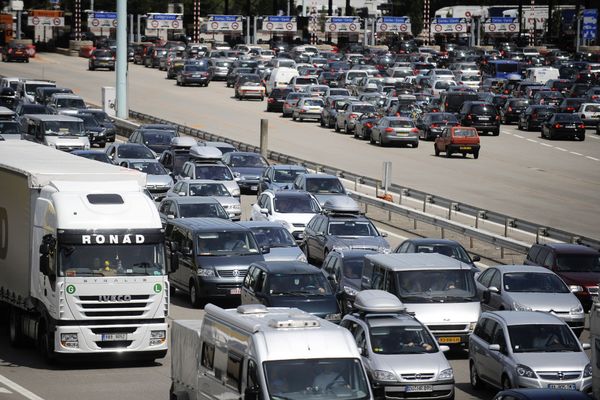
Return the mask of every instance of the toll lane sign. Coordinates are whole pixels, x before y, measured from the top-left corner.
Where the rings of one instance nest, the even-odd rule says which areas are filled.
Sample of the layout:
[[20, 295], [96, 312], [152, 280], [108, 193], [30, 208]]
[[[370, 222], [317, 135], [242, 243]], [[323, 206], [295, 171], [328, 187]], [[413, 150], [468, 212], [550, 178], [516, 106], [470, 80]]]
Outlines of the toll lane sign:
[[263, 20], [262, 30], [266, 32], [297, 32], [297, 24], [296, 17], [288, 16], [265, 16]]
[[518, 19], [509, 17], [492, 17], [484, 20], [483, 24], [484, 32], [489, 33], [500, 33], [504, 34], [509, 33], [518, 33], [519, 29]]
[[411, 25], [410, 18], [406, 17], [379, 17], [376, 21], [376, 31], [382, 33], [390, 32], [395, 33], [411, 33]]
[[433, 34], [444, 34], [465, 33], [467, 30], [467, 25], [466, 18], [434, 18], [431, 24], [431, 28], [430, 29]]
[[333, 33], [353, 33], [359, 31], [361, 23], [361, 19], [357, 17], [327, 17], [325, 24], [325, 31]]
[[208, 20], [207, 29], [208, 32], [242, 32], [242, 16], [236, 15], [211, 15]]

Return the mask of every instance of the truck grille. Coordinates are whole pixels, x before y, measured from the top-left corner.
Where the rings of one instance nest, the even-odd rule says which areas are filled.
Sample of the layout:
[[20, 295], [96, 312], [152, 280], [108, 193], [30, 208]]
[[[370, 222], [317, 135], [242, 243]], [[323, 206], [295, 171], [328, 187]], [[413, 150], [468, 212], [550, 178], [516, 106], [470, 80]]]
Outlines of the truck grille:
[[461, 325], [428, 325], [428, 328], [432, 331], [464, 331], [468, 330], [468, 326], [463, 324], [459, 324]]
[[217, 272], [220, 277], [231, 278], [241, 278], [245, 277], [247, 273], [246, 269], [229, 269], [227, 270], [217, 270]]
[[151, 295], [141, 295], [119, 296], [115, 297], [110, 295], [88, 296], [84, 295], [76, 297], [76, 305], [83, 316], [92, 318], [103, 317], [108, 317], [112, 318], [141, 316], [150, 310], [151, 304]]
[[111, 348], [126, 348], [134, 342], [130, 340], [125, 340], [123, 341], [98, 341], [94, 343], [99, 347], [104, 349]]

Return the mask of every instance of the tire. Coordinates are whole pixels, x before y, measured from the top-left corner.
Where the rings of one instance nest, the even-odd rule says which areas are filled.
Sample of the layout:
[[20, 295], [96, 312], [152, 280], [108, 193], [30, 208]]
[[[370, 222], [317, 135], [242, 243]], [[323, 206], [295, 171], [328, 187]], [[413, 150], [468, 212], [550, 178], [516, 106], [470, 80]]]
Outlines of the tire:
[[48, 332], [46, 323], [41, 321], [41, 325], [38, 331], [38, 346], [39, 350], [45, 361], [49, 364], [54, 364], [56, 360], [53, 343]]
[[381, 134], [377, 142], [379, 146], [380, 147], [384, 147], [386, 146], [381, 136]]
[[96, 69], [94, 67], [90, 65], [88, 69], [90, 70], [88, 71], [93, 71]]
[[323, 118], [321, 117], [320, 121], [320, 125], [321, 127], [325, 127], [325, 124]]
[[462, 152], [462, 157], [465, 158], [467, 157], [467, 153], [465, 151], [463, 154]]
[[437, 146], [438, 145], [434, 144], [434, 152], [436, 157], [439, 157], [440, 153], [440, 151]]
[[373, 131], [372, 131], [370, 136], [369, 138], [369, 142], [372, 146], [373, 145], [376, 143], [373, 136]]
[[25, 337], [22, 331], [22, 314], [20, 310], [15, 307], [11, 306], [9, 312], [10, 312], [9, 319], [9, 339], [12, 346], [17, 348], [23, 345], [25, 341]]
[[484, 385], [482, 381], [480, 379], [474, 364], [472, 361], [470, 364], [470, 383], [473, 388], [477, 390], [482, 389]]
[[502, 381], [501, 386], [502, 386], [502, 390], [507, 390], [512, 388], [513, 387], [512, 383], [509, 378], [506, 375], [502, 377]]
[[331, 123], [331, 118], [328, 117], [327, 122], [327, 126], [329, 129], [333, 129], [334, 127], [332, 121]]
[[549, 140], [553, 140], [553, 136], [551, 130], [548, 130], [547, 137]]
[[294, 115], [292, 115], [292, 120], [295, 121], [297, 120], [297, 117]]
[[338, 125], [337, 120], [335, 123], [335, 128], [334, 126], [335, 132], [339, 132], [338, 133], [340, 132], [340, 127]]
[[479, 155], [479, 151], [477, 151], [473, 153], [473, 155], [474, 159], [478, 159]]
[[500, 134], [499, 130], [495, 132], [493, 132], [493, 136], [499, 136], [499, 132]]
[[577, 137], [578, 140], [581, 141], [585, 141], [585, 134], [585, 133], [578, 136]]
[[412, 147], [414, 148], [418, 148], [419, 145], [419, 141], [418, 140], [415, 142], [413, 142]]
[[200, 308], [202, 304], [202, 302], [199, 296], [199, 289], [196, 283], [192, 281], [190, 281], [189, 290], [189, 298], [191, 305], [195, 308]]
[[450, 158], [452, 155], [452, 151], [448, 148], [447, 147], [445, 154], [446, 158]]

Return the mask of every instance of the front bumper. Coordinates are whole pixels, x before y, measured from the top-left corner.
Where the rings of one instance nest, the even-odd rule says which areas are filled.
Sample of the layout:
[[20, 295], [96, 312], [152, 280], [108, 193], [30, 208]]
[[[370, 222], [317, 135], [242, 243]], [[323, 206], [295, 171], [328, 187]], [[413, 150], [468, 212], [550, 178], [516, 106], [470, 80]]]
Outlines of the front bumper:
[[239, 298], [240, 295], [243, 278], [236, 279], [217, 277], [204, 278], [200, 277], [198, 280], [199, 284], [199, 296], [203, 298], [221, 298], [225, 297], [232, 298]]
[[556, 380], [538, 379], [521, 377], [517, 377], [515, 384], [520, 388], [549, 388], [549, 385], [574, 385], [575, 389], [582, 392], [587, 392], [591, 391], [592, 383], [592, 377], [574, 379], [570, 380]]
[[[372, 385], [375, 397], [379, 397], [387, 399], [449, 399], [454, 397], [454, 380], [451, 381], [438, 382], [424, 381], [406, 382], [400, 383], [380, 382], [374, 381]], [[414, 387], [431, 386], [432, 391], [411, 391]]]
[[237, 181], [238, 185], [242, 191], [251, 191], [253, 192], [258, 190], [258, 188], [259, 180], [257, 179], [255, 180], [241, 180]]

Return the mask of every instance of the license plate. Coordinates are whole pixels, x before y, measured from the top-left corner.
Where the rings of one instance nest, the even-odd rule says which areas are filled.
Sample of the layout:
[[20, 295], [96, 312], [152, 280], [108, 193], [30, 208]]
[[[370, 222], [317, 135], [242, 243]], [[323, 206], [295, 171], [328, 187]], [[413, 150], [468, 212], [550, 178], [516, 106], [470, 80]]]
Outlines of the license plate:
[[192, 75], [194, 78], [198, 78], [202, 76], [199, 74], [194, 74]]
[[458, 148], [461, 150], [471, 150], [472, 148], [473, 147], [462, 146]]
[[564, 127], [569, 128], [574, 128], [577, 126], [573, 125], [567, 125]]
[[127, 340], [127, 334], [125, 333], [114, 333], [112, 334], [102, 334], [102, 341], [120, 341]]
[[235, 295], [240, 295], [241, 293], [241, 288], [236, 288], [234, 289], [230, 289], [230, 294]]
[[252, 186], [251, 185], [250, 190], [254, 190], [253, 191], [258, 189], [258, 187], [256, 186]]
[[409, 135], [406, 133], [397, 133], [396, 136], [403, 137], [405, 137]]
[[490, 118], [488, 117], [479, 117], [478, 119], [482, 121], [489, 121]]
[[433, 390], [433, 386], [431, 385], [412, 385], [406, 387], [406, 392], [432, 392]]
[[438, 343], [459, 343], [461, 342], [461, 338], [459, 337], [441, 337], [439, 338], [438, 339]]
[[576, 390], [576, 385], [574, 384], [549, 384], [548, 387], [550, 389], [561, 389], [572, 390]]

